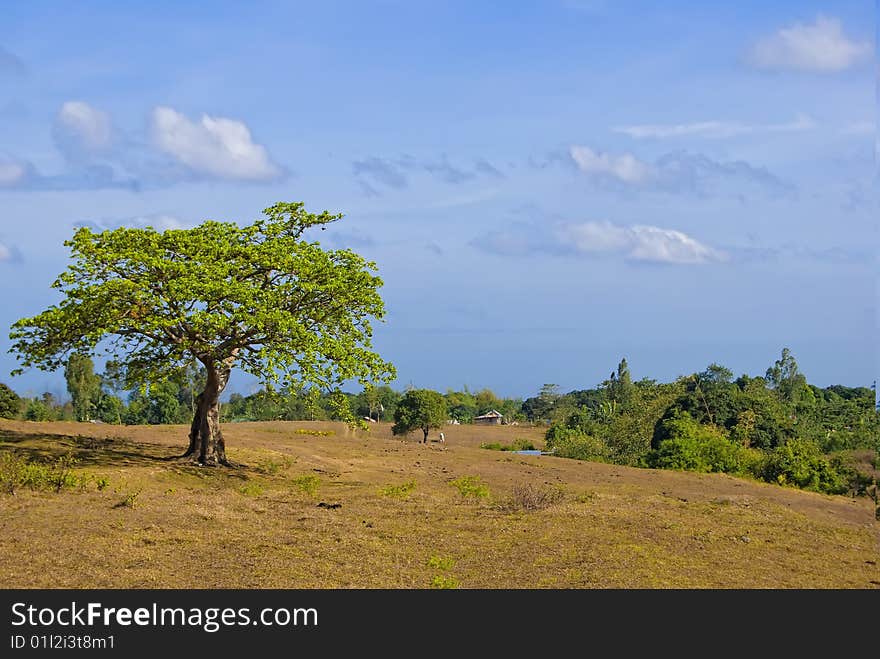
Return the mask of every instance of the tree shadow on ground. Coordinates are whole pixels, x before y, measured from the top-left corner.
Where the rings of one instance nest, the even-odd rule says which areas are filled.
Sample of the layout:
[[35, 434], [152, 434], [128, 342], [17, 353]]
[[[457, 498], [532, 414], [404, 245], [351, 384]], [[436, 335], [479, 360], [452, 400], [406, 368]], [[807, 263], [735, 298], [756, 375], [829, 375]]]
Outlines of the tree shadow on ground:
[[176, 461], [180, 454], [172, 447], [134, 441], [119, 437], [104, 438], [70, 435], [18, 432], [10, 430], [0, 430], [0, 453], [13, 451], [29, 459], [43, 462], [52, 461], [70, 452], [77, 461], [77, 466], [147, 466]]

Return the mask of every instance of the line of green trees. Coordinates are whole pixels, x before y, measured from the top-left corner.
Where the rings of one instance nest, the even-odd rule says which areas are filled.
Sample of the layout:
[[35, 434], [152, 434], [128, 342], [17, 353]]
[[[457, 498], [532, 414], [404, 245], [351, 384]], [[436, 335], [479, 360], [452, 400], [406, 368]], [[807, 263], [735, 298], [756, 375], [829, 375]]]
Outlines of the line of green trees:
[[[880, 419], [872, 388], [837, 385], [821, 388], [808, 383], [791, 352], [786, 348], [762, 377], [734, 376], [730, 370], [713, 362], [705, 370], [664, 383], [649, 379], [633, 380], [625, 358], [607, 379], [594, 388], [562, 393], [555, 384], [545, 384], [535, 396], [526, 399], [500, 398], [488, 389], [439, 392], [410, 389], [401, 393], [385, 385], [343, 395], [350, 414], [340, 414], [340, 400], [315, 388], [262, 391], [246, 396], [234, 392], [221, 409], [225, 421], [370, 419], [374, 421], [395, 421], [395, 433], [425, 428], [429, 417], [433, 428], [450, 419], [465, 424], [493, 408], [503, 413], [505, 421], [546, 425], [546, 447], [557, 456], [635, 466], [737, 474], [829, 493], [865, 492], [878, 477], [880, 446]], [[6, 385], [0, 384], [0, 417], [34, 420], [73, 420], [123, 424], [160, 424], [189, 423], [205, 380], [204, 368], [187, 367], [173, 377], [132, 392], [124, 392], [120, 366], [109, 361], [103, 374], [96, 374], [90, 357], [73, 354], [64, 371], [71, 400], [62, 404], [50, 394], [22, 399]]]
[[[189, 423], [205, 380], [205, 370], [192, 365], [180, 371], [173, 377], [130, 392], [124, 391], [124, 375], [118, 363], [108, 362], [103, 373], [97, 374], [90, 357], [74, 353], [65, 365], [65, 377], [70, 400], [62, 402], [49, 392], [37, 397], [22, 398], [6, 385], [0, 383], [0, 418], [17, 418], [36, 421], [71, 420], [133, 425]], [[343, 393], [350, 415], [341, 413], [337, 398], [316, 388], [261, 390], [249, 395], [233, 393], [220, 408], [224, 421], [315, 420], [346, 420], [351, 417], [381, 421], [392, 421], [405, 392], [399, 392], [386, 385], [370, 387], [358, 393]], [[508, 422], [526, 420], [521, 399], [499, 397], [487, 388], [472, 391], [466, 386], [460, 391], [449, 390], [443, 395], [447, 418], [462, 423], [471, 423], [474, 417], [494, 409], [502, 413]]]
[[665, 384], [646, 379], [633, 382], [625, 359], [599, 387], [560, 395], [552, 385], [546, 385], [538, 396], [523, 403], [532, 418], [541, 418], [550, 424], [546, 434], [547, 448], [559, 456], [636, 466], [736, 474], [827, 493], [864, 493], [876, 485], [880, 444], [880, 420], [872, 388], [835, 385], [823, 389], [809, 384], [790, 351], [786, 348], [762, 378], [745, 375], [735, 378], [729, 369], [713, 363], [704, 370]]

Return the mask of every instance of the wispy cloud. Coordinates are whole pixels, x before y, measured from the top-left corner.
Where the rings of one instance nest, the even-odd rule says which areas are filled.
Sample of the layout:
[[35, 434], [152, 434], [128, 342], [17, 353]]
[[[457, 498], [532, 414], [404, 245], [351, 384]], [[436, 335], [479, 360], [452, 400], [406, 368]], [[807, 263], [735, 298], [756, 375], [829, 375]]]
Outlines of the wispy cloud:
[[641, 161], [631, 154], [627, 153], [616, 155], [594, 150], [586, 146], [572, 146], [569, 152], [580, 171], [591, 176], [613, 178], [628, 184], [640, 184], [655, 178], [657, 173], [651, 165]]
[[799, 132], [815, 128], [815, 122], [808, 116], [800, 114], [793, 121], [779, 124], [751, 124], [742, 122], [723, 120], [713, 120], [681, 124], [644, 124], [613, 127], [614, 132], [625, 134], [636, 139], [650, 138], [655, 139], [664, 139], [684, 137], [695, 137], [709, 139], [722, 139], [758, 133], [774, 133]]
[[345, 231], [331, 229], [327, 231], [326, 236], [322, 234], [321, 239], [334, 249], [357, 249], [375, 246], [375, 240], [370, 236], [356, 229]]
[[680, 151], [665, 154], [653, 162], [642, 160], [630, 153], [613, 154], [596, 150], [586, 146], [575, 145], [569, 148], [568, 155], [579, 171], [595, 184], [616, 186], [626, 189], [640, 189], [673, 192], [686, 192], [701, 195], [721, 193], [725, 183], [748, 184], [774, 194], [791, 193], [795, 188], [764, 169], [742, 161], [718, 162], [704, 155]]
[[602, 257], [618, 257], [633, 262], [656, 263], [678, 265], [695, 265], [728, 261], [727, 253], [702, 243], [681, 231], [648, 225], [620, 225], [605, 221], [589, 221], [580, 223], [558, 222], [550, 224], [518, 223], [475, 239], [471, 244], [482, 250], [504, 255], [523, 255], [535, 253], [593, 258]]
[[818, 16], [813, 24], [795, 23], [757, 41], [747, 52], [746, 59], [753, 66], [760, 69], [779, 71], [798, 71], [820, 73], [836, 73], [850, 68], [869, 59], [872, 52], [872, 44], [868, 41], [856, 41], [845, 35], [839, 19], [822, 16]]
[[264, 181], [277, 180], [283, 176], [283, 169], [272, 161], [265, 147], [254, 142], [249, 129], [243, 121], [204, 114], [198, 121], [193, 121], [172, 108], [159, 106], [152, 111], [151, 127], [154, 143], [158, 149], [189, 169], [196, 175], [224, 179], [251, 181]]
[[40, 172], [30, 162], [13, 157], [0, 155], [0, 189], [37, 190], [83, 190], [116, 188], [120, 189], [139, 190], [141, 183], [132, 177], [121, 176], [112, 165], [97, 163], [85, 163], [61, 174], [46, 175]]
[[13, 76], [17, 77], [24, 76], [27, 72], [27, 68], [22, 59], [4, 48], [0, 45], [0, 77], [5, 76]]
[[410, 186], [410, 177], [425, 173], [435, 180], [452, 185], [459, 185], [483, 177], [499, 179], [504, 178], [504, 174], [485, 158], [476, 159], [472, 168], [468, 168], [454, 164], [445, 154], [434, 158], [417, 158], [407, 155], [392, 159], [372, 156], [352, 162], [352, 171], [367, 196], [374, 196], [380, 194], [378, 187], [384, 187], [400, 191]]
[[413, 164], [413, 168], [420, 168], [434, 177], [446, 183], [456, 185], [474, 179], [477, 174], [452, 165], [444, 154], [441, 158], [431, 161], [431, 160]]
[[12, 257], [12, 253], [11, 249], [4, 244], [0, 242], [0, 262], [9, 261]]
[[504, 173], [487, 160], [482, 158], [475, 161], [474, 165], [474, 169], [477, 173], [485, 175], [492, 178], [501, 179], [505, 178]]
[[[366, 159], [354, 162], [352, 166], [353, 172], [356, 177], [367, 178], [371, 179], [375, 182], [391, 188], [399, 190], [408, 187], [408, 180], [399, 167], [392, 161], [376, 157], [368, 157]], [[371, 187], [374, 192], [378, 193]]]
[[733, 246], [726, 247], [726, 251], [732, 260], [740, 263], [790, 261], [821, 263], [836, 265], [866, 266], [875, 263], [875, 256], [872, 250], [838, 246], [826, 247], [820, 249], [789, 244], [764, 247], [747, 246], [749, 247]]

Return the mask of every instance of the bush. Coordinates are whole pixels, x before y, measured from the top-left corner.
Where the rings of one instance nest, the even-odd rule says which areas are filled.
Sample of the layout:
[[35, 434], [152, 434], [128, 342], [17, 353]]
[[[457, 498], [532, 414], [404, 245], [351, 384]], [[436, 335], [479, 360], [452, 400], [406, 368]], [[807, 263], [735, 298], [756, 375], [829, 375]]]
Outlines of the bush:
[[336, 431], [330, 430], [323, 430], [301, 429], [303, 428], [294, 430], [294, 434], [303, 435], [307, 435], [319, 437], [325, 437], [334, 435]]
[[59, 492], [65, 489], [77, 487], [84, 488], [90, 479], [83, 475], [76, 475], [72, 471], [76, 461], [72, 454], [67, 454], [59, 458], [52, 464], [29, 462], [19, 455], [12, 453], [6, 453], [0, 456], [0, 491], [10, 494], [14, 494], [18, 488], [28, 488], [34, 490], [52, 490]]
[[16, 418], [20, 412], [22, 400], [11, 388], [0, 382], [0, 418], [7, 418], [9, 419]]
[[455, 560], [450, 557], [445, 557], [437, 555], [432, 555], [427, 562], [428, 567], [443, 571], [451, 570], [455, 565]]
[[264, 492], [264, 488], [260, 484], [256, 483], [246, 483], [238, 489], [240, 493], [246, 496], [261, 496]]
[[435, 575], [431, 582], [430, 587], [434, 589], [456, 589], [460, 587], [460, 583], [454, 576], [440, 575]]
[[609, 460], [610, 452], [608, 445], [602, 440], [587, 434], [579, 429], [554, 426], [547, 432], [547, 448], [556, 456], [581, 460], [598, 461], [603, 462]]
[[742, 446], [729, 440], [721, 429], [716, 426], [700, 424], [687, 414], [684, 413], [663, 422], [663, 432], [667, 438], [660, 442], [658, 448], [649, 454], [648, 465], [658, 468], [705, 472], [748, 473], [759, 457]]
[[264, 458], [254, 466], [255, 470], [261, 473], [272, 476], [277, 474], [279, 471], [288, 469], [296, 460], [286, 456], [280, 460], [276, 460], [270, 457]]
[[476, 476], [464, 476], [457, 479], [450, 481], [450, 485], [456, 488], [463, 499], [476, 499], [487, 498], [489, 495], [489, 490], [487, 486], [481, 482], [480, 478]]
[[792, 439], [779, 446], [769, 455], [763, 471], [764, 480], [785, 485], [793, 485], [804, 489], [833, 494], [843, 493], [848, 490], [847, 478], [822, 454], [818, 444], [812, 441], [803, 439]]
[[379, 491], [381, 495], [395, 498], [404, 499], [408, 498], [412, 490], [414, 490], [416, 485], [414, 479], [399, 485], [389, 485], [382, 488]]
[[501, 509], [508, 511], [532, 511], [543, 510], [560, 502], [564, 496], [564, 492], [558, 487], [537, 487], [529, 483], [521, 483], [514, 486], [510, 497], [502, 504]]
[[137, 507], [137, 501], [140, 494], [140, 490], [133, 492], [125, 493], [122, 499], [113, 506], [113, 508], [133, 508]]
[[828, 459], [832, 468], [839, 473], [846, 483], [847, 487], [847, 492], [857, 496], [867, 495], [874, 482], [873, 470], [877, 468], [873, 464], [875, 452], [871, 450], [860, 450], [854, 451], [848, 450], [829, 455]]
[[313, 474], [307, 474], [294, 479], [293, 484], [301, 491], [313, 497], [317, 495], [317, 491], [320, 483], [320, 478]]
[[508, 445], [497, 442], [489, 443], [481, 443], [480, 448], [484, 449], [502, 451], [512, 451], [537, 450], [537, 449], [532, 442], [526, 439], [518, 438]]
[[31, 421], [47, 421], [55, 419], [55, 414], [53, 410], [41, 400], [31, 399], [26, 404], [24, 415], [25, 419]]

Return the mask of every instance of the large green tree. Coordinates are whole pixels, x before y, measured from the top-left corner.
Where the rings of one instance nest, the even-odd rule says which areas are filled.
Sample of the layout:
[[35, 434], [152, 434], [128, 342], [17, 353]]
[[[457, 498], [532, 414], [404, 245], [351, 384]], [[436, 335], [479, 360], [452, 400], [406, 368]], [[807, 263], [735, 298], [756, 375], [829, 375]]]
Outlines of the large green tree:
[[318, 242], [306, 240], [305, 233], [341, 219], [342, 215], [308, 213], [299, 203], [277, 203], [263, 211], [263, 217], [244, 227], [231, 222], [207, 221], [193, 228], [158, 231], [151, 228], [121, 228], [97, 233], [83, 226], [65, 243], [71, 250], [72, 262], [52, 285], [64, 296], [61, 302], [36, 316], [16, 321], [9, 336], [22, 367], [59, 368], [71, 353], [109, 352], [124, 366], [126, 387], [173, 378], [195, 359], [205, 370], [205, 386], [197, 397], [186, 455], [205, 465], [228, 464], [219, 419], [219, 399], [235, 366], [258, 377], [269, 386], [297, 381], [337, 391], [345, 380], [387, 381], [395, 377], [394, 368], [371, 350], [372, 320], [384, 317], [384, 305], [378, 291], [383, 283], [376, 273], [376, 265], [350, 250], [324, 250]]
[[394, 416], [395, 423], [392, 428], [393, 435], [404, 435], [416, 429], [423, 431], [423, 443], [427, 442], [429, 431], [443, 426], [447, 419], [447, 407], [445, 398], [438, 392], [425, 389], [414, 389], [407, 392], [397, 405]]

